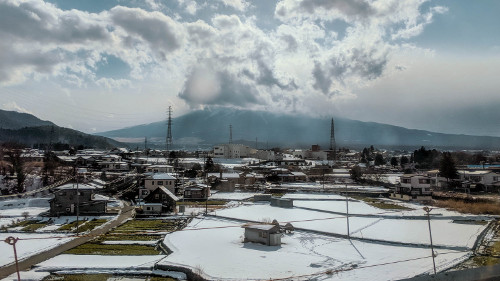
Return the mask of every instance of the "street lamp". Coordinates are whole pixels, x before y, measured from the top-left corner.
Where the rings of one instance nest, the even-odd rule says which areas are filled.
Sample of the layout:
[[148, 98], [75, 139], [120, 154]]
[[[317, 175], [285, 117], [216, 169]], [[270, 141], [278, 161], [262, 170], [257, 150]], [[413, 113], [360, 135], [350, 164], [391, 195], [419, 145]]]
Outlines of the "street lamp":
[[430, 237], [430, 242], [432, 254], [433, 265], [434, 275], [436, 275], [435, 255], [433, 248], [433, 244], [432, 237], [430, 221], [430, 212], [431, 212], [433, 208], [430, 208], [426, 206], [427, 207], [423, 207], [423, 209], [426, 213], [428, 222], [429, 233]]

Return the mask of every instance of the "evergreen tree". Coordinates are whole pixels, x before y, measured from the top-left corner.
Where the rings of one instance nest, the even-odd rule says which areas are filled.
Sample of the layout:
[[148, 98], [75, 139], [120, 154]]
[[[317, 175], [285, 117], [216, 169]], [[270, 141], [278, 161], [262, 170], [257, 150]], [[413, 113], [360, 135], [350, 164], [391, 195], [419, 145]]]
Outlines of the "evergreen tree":
[[450, 152], [444, 152], [442, 155], [442, 160], [441, 158], [439, 170], [441, 176], [445, 177], [448, 181], [450, 179], [454, 179], [458, 178], [458, 172], [456, 168], [455, 163], [452, 157]]
[[398, 165], [398, 159], [396, 157], [392, 157], [390, 163], [392, 164], [390, 165], [394, 167]]
[[404, 167], [406, 163], [407, 164], [409, 163], [409, 161], [408, 157], [404, 156], [402, 156], [400, 160], [400, 163], [401, 167]]
[[384, 157], [383, 159], [383, 155], [379, 153], [378, 152], [375, 156], [375, 160], [374, 164], [377, 166], [384, 165], [386, 163]]

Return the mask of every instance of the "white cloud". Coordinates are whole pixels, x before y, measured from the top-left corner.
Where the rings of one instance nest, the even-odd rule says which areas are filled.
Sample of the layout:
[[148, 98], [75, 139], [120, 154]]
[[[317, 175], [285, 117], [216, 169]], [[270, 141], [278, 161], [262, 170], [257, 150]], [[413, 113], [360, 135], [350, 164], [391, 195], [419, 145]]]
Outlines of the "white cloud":
[[246, 11], [249, 6], [250, 6], [249, 2], [248, 2], [244, 0], [218, 0], [221, 2], [226, 6], [230, 7], [238, 11], [242, 12]]
[[32, 112], [20, 106], [14, 101], [9, 101], [11, 102], [4, 103], [2, 104], [2, 108], [3, 110], [12, 111], [16, 111], [22, 113], [34, 114]]

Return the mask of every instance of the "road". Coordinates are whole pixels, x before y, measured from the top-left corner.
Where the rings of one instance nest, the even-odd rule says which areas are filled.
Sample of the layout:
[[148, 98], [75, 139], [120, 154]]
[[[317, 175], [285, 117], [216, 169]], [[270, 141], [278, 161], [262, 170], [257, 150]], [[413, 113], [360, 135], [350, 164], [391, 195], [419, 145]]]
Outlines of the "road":
[[[96, 235], [101, 235], [106, 233], [110, 230], [120, 225], [133, 216], [134, 212], [134, 206], [129, 206], [125, 205], [121, 208], [121, 212], [116, 219], [100, 228], [92, 230], [87, 236], [76, 238], [56, 247], [43, 252], [38, 253], [23, 260], [19, 261], [19, 270], [21, 271], [28, 269], [35, 265], [58, 255], [64, 252], [87, 242], [95, 238]], [[16, 272], [16, 268], [15, 263], [13, 263], [0, 268], [0, 279], [5, 278]], [[20, 276], [22, 277], [22, 271]]]

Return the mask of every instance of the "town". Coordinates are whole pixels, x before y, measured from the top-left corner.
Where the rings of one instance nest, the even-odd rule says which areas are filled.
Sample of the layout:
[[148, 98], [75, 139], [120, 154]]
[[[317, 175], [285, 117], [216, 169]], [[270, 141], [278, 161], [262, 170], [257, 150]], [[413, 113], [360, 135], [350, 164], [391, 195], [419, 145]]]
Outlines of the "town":
[[394, 280], [438, 274], [460, 274], [499, 263], [500, 225], [498, 221], [500, 192], [500, 151], [443, 151], [421, 147], [414, 150], [390, 150], [369, 146], [357, 150], [336, 145], [333, 117], [328, 148], [312, 143], [309, 149], [275, 148], [263, 149], [233, 142], [231, 125], [227, 143], [216, 145], [210, 150], [175, 150], [169, 126], [165, 150], [148, 146], [147, 140], [142, 148], [116, 147], [108, 150], [69, 146], [56, 143], [27, 147], [14, 143], [4, 143], [0, 152], [0, 215], [1, 237], [0, 277], [10, 280], [83, 280], [91, 275], [100, 280], [116, 277], [140, 278], [126, 280], [265, 280], [276, 278], [283, 280], [379, 280], [373, 277], [380, 273], [380, 280]]

